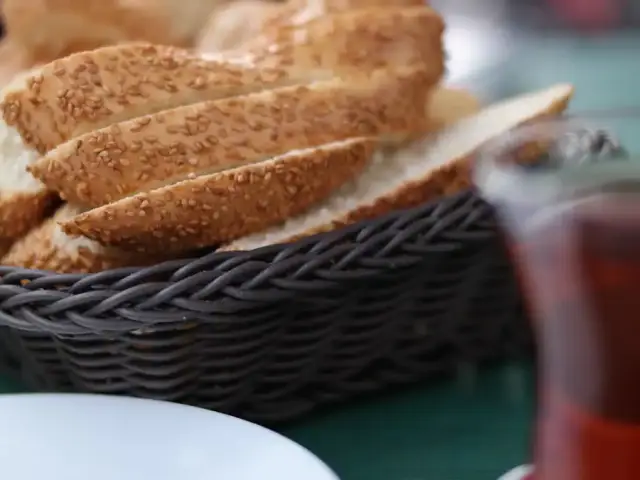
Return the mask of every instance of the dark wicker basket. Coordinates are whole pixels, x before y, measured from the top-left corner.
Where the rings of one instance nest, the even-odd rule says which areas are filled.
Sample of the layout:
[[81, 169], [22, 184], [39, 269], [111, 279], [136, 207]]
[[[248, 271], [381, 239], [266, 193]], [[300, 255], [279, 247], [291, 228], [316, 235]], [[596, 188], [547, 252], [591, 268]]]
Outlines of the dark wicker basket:
[[471, 191], [438, 202], [291, 244], [268, 247], [251, 252], [211, 253], [195, 260], [170, 262], [145, 269], [128, 268], [91, 275], [64, 275], [0, 267], [0, 361], [13, 368], [30, 387], [41, 390], [70, 390], [143, 396], [200, 405], [265, 423], [289, 419], [308, 412], [315, 406], [453, 371], [466, 364], [474, 364], [522, 352], [529, 344], [529, 335], [514, 276], [496, 228], [491, 209]]

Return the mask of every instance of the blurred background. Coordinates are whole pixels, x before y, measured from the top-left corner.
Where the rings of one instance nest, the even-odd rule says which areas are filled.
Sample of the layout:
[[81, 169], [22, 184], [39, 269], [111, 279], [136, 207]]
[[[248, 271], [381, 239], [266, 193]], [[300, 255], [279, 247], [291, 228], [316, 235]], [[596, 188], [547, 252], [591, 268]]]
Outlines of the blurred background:
[[573, 110], [626, 107], [640, 103], [640, 96], [635, 85], [640, 71], [640, 63], [635, 52], [640, 48], [640, 11], [640, 0], [431, 0], [432, 4], [448, 18], [447, 47], [449, 58], [449, 73], [452, 82], [470, 87], [488, 100], [544, 86], [552, 82], [568, 81], [577, 85], [577, 95], [573, 104]]

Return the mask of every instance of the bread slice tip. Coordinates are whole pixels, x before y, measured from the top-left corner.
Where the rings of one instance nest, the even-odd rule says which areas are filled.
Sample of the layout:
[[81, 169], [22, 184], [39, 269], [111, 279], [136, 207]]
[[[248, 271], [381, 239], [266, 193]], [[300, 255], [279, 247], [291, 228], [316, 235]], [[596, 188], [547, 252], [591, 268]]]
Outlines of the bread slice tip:
[[[39, 158], [38, 152], [25, 144], [18, 131], [0, 120], [0, 242], [13, 241], [25, 234], [39, 223], [49, 214], [56, 201], [56, 195], [48, 192], [43, 184], [32, 176], [26, 169]], [[21, 72], [0, 93], [0, 97], [6, 92], [23, 84], [29, 73]]]
[[124, 252], [113, 249], [106, 249], [91, 240], [81, 237], [72, 238], [63, 233], [58, 222], [71, 218], [83, 210], [78, 207], [67, 204], [59, 209], [53, 217], [48, 218], [15, 243], [6, 253], [0, 262], [2, 265], [50, 271], [58, 273], [94, 273], [115, 268], [130, 266], [145, 266], [158, 262], [160, 257], [154, 257]]

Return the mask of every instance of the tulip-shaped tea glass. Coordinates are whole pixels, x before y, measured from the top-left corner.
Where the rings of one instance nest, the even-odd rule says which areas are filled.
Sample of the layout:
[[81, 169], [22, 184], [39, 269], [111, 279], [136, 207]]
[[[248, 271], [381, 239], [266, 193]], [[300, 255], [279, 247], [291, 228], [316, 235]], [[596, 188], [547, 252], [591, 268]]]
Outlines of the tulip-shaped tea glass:
[[[530, 309], [538, 348], [538, 416], [534, 446], [535, 480], [640, 480], [640, 161], [635, 161], [618, 145], [617, 130], [599, 130], [573, 118], [521, 127], [488, 145], [477, 160], [475, 175], [479, 191], [494, 207], [503, 230]], [[638, 128], [621, 142], [628, 147], [627, 141], [640, 143], [640, 121]]]

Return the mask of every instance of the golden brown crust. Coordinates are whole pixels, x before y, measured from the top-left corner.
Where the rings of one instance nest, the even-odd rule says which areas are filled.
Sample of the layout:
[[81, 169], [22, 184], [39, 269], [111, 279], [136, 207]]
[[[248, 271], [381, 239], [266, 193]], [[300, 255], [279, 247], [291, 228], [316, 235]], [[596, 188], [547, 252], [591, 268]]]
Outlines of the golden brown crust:
[[64, 232], [73, 235], [84, 235], [103, 244], [145, 252], [180, 252], [219, 244], [261, 230], [302, 212], [328, 196], [336, 189], [362, 171], [373, 153], [376, 141], [372, 139], [353, 139], [299, 152], [294, 152], [256, 164], [201, 177], [133, 196], [79, 215], [63, 224]]
[[58, 222], [66, 218], [72, 218], [80, 209], [66, 205], [57, 211], [55, 216], [47, 219], [39, 226], [30, 231], [27, 235], [15, 243], [1, 260], [0, 264], [25, 268], [53, 271], [59, 273], [93, 273], [115, 268], [130, 266], [146, 266], [157, 262], [159, 258], [107, 249], [85, 239], [79, 241], [65, 236], [61, 231]]
[[1, 260], [8, 252], [14, 243], [11, 241], [0, 241], [0, 265], [4, 265], [3, 264]]
[[193, 174], [200, 174], [251, 163], [295, 149], [315, 146], [356, 136], [382, 136], [388, 139], [402, 138], [429, 129], [423, 112], [430, 85], [423, 71], [389, 74], [380, 72], [365, 83], [351, 83], [338, 80], [261, 92], [252, 95], [183, 107], [112, 126], [75, 139], [50, 152], [31, 167], [32, 173], [68, 201], [93, 207], [101, 206], [133, 193], [147, 190], [168, 181], [183, 179]]
[[187, 38], [170, 35], [173, 31], [171, 14], [156, 0], [138, 0], [134, 2], [123, 0], [96, 1], [92, 0], [4, 0], [3, 10], [7, 31], [26, 48], [33, 57], [50, 60], [69, 53], [132, 40], [144, 40], [158, 43], [180, 45], [186, 43]]
[[342, 76], [350, 75], [365, 75], [371, 69], [416, 66], [426, 69], [436, 80], [442, 76], [444, 69], [442, 38], [445, 24], [438, 13], [426, 6], [401, 8], [372, 8], [348, 11], [314, 18], [296, 25], [289, 25], [273, 29], [251, 41], [242, 45], [242, 50], [258, 65], [265, 67], [286, 67], [293, 70], [314, 72], [320, 69], [328, 69]]
[[332, 14], [347, 10], [379, 7], [398, 8], [413, 6], [424, 6], [425, 2], [421, 0], [328, 0], [311, 2], [296, 0], [285, 2], [270, 2], [262, 0], [237, 0], [215, 10], [202, 30], [196, 43], [197, 50], [201, 52], [218, 52], [241, 47], [260, 34], [265, 34], [268, 38], [271, 29], [292, 25], [299, 25]]
[[24, 235], [50, 213], [57, 203], [56, 195], [42, 190], [34, 192], [0, 192], [0, 243], [7, 241], [12, 241]]
[[[471, 166], [475, 154], [483, 145], [478, 145], [473, 151], [461, 158], [454, 158], [444, 163], [439, 167], [426, 172], [390, 191], [383, 192], [370, 202], [363, 202], [352, 208], [346, 213], [336, 215], [324, 222], [319, 222], [300, 233], [290, 234], [282, 233], [276, 237], [275, 243], [283, 243], [292, 242], [304, 237], [337, 229], [361, 221], [375, 218], [395, 210], [411, 208], [442, 197], [448, 195], [456, 193], [472, 185]], [[573, 91], [569, 90], [567, 95], [562, 95], [532, 118], [528, 118], [513, 127], [561, 114], [567, 107], [572, 95]], [[256, 248], [266, 245], [261, 241], [248, 241], [244, 238], [221, 247], [220, 251], [231, 251], [249, 248]]]
[[281, 4], [281, 8], [270, 15], [263, 21], [262, 31], [267, 31], [272, 28], [279, 28], [290, 25], [299, 25], [327, 15], [352, 10], [376, 8], [393, 9], [408, 7], [423, 7], [428, 3], [423, 0], [322, 0], [318, 1], [302, 0], [290, 0], [285, 3]]
[[108, 47], [73, 55], [46, 65], [29, 79], [24, 87], [12, 89], [6, 93], [0, 104], [5, 123], [16, 128], [28, 145], [43, 153], [77, 135], [121, 121], [178, 106], [251, 92], [272, 86], [289, 85], [295, 82], [281, 69], [258, 69], [222, 61], [209, 61], [178, 48], [138, 43]]

